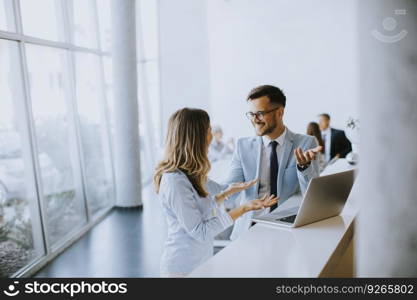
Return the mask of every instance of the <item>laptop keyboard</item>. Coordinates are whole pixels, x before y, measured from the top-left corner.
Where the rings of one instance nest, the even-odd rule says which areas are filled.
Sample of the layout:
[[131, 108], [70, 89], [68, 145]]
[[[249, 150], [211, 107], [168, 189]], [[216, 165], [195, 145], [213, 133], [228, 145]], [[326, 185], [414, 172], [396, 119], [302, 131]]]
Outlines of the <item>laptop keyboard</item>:
[[293, 215], [289, 216], [281, 218], [276, 219], [276, 221], [280, 221], [290, 223], [294, 223], [295, 219], [297, 215]]

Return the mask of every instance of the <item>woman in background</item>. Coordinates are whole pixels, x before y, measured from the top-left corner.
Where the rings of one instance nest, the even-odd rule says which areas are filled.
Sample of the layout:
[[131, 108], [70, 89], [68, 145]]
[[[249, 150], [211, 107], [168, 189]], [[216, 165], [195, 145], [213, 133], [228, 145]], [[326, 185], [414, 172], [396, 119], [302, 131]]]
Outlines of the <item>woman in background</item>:
[[321, 146], [322, 146], [322, 150], [318, 154], [317, 158], [318, 160], [320, 173], [323, 171], [326, 166], [325, 155], [324, 156], [325, 147], [321, 134], [320, 128], [318, 123], [314, 122], [310, 122], [307, 127], [307, 135], [310, 135], [315, 137], [320, 147]]
[[204, 110], [184, 108], [174, 113], [169, 120], [166, 142], [165, 157], [158, 165], [154, 177], [154, 184], [161, 200], [168, 224], [168, 234], [161, 260], [161, 277], [182, 277], [186, 275], [213, 255], [213, 242], [215, 236], [233, 224], [236, 219], [246, 212], [271, 206], [277, 202], [277, 198], [273, 195], [253, 200], [228, 212], [223, 209], [222, 202], [231, 195], [246, 189], [255, 184], [257, 180], [245, 183], [234, 183], [222, 191], [221, 186], [207, 178], [210, 167], [208, 156], [208, 150], [212, 137], [209, 115]]

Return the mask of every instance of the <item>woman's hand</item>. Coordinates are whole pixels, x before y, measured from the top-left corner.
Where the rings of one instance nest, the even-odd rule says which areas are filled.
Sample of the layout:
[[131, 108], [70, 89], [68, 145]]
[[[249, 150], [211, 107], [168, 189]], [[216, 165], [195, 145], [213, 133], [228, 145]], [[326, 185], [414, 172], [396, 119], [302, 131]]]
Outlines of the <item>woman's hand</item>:
[[234, 221], [242, 215], [248, 211], [261, 209], [272, 206], [272, 205], [276, 204], [279, 198], [272, 195], [269, 196], [269, 198], [266, 194], [264, 197], [250, 201], [228, 212], [228, 213]]
[[259, 179], [256, 179], [251, 181], [245, 182], [240, 182], [231, 184], [225, 191], [227, 197], [231, 195], [242, 191], [247, 189], [255, 184], [258, 180]]
[[215, 196], [217, 202], [220, 203], [230, 196], [234, 194], [242, 191], [254, 185], [258, 180], [259, 179], [256, 179], [251, 181], [245, 182], [240, 182], [229, 185], [227, 189], [221, 193]]
[[261, 198], [250, 201], [247, 203], [243, 205], [245, 210], [246, 211], [257, 210], [272, 206], [277, 203], [279, 198], [274, 195], [272, 195], [268, 196], [266, 195]]
[[258, 182], [258, 179], [254, 179], [254, 180], [246, 182], [240, 182], [232, 183], [232, 184], [228, 186], [228, 188], [219, 194], [216, 195], [216, 202], [220, 204], [221, 203], [227, 198], [234, 194], [238, 193], [245, 190], [249, 188], [253, 185]]

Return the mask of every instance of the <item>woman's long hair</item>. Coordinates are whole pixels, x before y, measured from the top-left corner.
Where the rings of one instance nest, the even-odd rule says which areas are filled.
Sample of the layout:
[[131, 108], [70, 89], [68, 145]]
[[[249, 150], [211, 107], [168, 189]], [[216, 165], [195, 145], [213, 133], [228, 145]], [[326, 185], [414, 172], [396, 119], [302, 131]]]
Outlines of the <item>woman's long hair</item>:
[[205, 184], [207, 180], [207, 175], [210, 169], [210, 163], [208, 159], [208, 145], [207, 136], [210, 125], [210, 118], [206, 111], [198, 109], [183, 108], [174, 113], [169, 119], [168, 128], [166, 139], [166, 146], [164, 158], [157, 166], [154, 174], [153, 181], [157, 193], [159, 193], [161, 178], [164, 173], [173, 172], [177, 170], [184, 172], [198, 193], [202, 197], [206, 197], [208, 193], [205, 188]]
[[319, 146], [322, 146], [321, 154], [322, 152], [323, 154], [325, 150], [324, 146], [325, 147], [321, 134], [321, 132], [319, 126], [316, 122], [310, 122], [307, 127], [307, 134], [313, 136], [317, 139]]

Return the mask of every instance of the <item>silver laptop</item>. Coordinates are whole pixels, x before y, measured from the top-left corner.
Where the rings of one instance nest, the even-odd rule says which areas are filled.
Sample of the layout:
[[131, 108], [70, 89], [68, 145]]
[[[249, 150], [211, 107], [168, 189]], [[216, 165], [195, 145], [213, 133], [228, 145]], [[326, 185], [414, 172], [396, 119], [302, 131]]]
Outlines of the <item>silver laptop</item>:
[[252, 219], [253, 222], [270, 224], [288, 227], [298, 227], [328, 218], [338, 215], [341, 213], [350, 193], [354, 180], [354, 170], [351, 170], [314, 178], [310, 182], [305, 193], [304, 197], [301, 201], [301, 205], [292, 209], [280, 210], [279, 207], [272, 212], [266, 215], [258, 217]]

